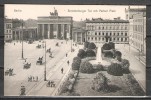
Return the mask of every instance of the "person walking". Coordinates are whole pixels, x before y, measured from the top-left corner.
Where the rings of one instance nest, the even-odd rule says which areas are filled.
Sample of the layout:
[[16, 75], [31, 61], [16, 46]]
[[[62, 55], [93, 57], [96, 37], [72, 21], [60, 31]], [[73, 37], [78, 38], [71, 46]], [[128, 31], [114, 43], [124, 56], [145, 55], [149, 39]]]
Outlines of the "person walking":
[[69, 59], [67, 62], [68, 66], [70, 62], [69, 63]]
[[66, 58], [68, 56], [67, 52], [66, 54]]
[[61, 68], [61, 72], [63, 75], [63, 68]]
[[38, 77], [37, 75], [36, 80], [38, 83]]

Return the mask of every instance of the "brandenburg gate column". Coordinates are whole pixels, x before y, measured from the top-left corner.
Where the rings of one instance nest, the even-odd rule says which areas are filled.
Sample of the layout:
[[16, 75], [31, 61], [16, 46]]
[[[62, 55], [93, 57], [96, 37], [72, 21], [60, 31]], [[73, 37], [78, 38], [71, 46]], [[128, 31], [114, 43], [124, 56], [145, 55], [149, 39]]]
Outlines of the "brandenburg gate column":
[[50, 39], [50, 24], [48, 24], [48, 33], [47, 36], [48, 34], [48, 39]]
[[63, 39], [65, 39], [64, 36], [65, 31], [64, 24], [62, 24], [62, 33]]
[[44, 24], [42, 24], [42, 37], [44, 40]]
[[53, 24], [48, 25], [50, 26], [49, 29], [50, 27], [49, 31], [50, 37], [51, 40], [54, 36], [53, 33]]

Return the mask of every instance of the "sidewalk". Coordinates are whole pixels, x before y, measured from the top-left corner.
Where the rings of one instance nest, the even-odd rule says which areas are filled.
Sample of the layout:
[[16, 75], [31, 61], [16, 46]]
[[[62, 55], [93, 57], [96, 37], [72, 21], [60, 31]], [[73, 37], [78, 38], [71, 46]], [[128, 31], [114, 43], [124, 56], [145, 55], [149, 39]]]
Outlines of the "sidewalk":
[[[117, 49], [122, 52], [122, 58], [127, 59], [129, 60], [130, 64], [130, 70], [133, 75], [138, 82], [139, 84], [146, 93], [146, 66], [139, 61], [137, 60], [135, 56], [137, 56], [137, 52], [136, 52], [133, 50], [132, 49], [130, 53], [128, 49], [126, 46], [119, 44], [121, 45], [119, 45], [115, 48], [119, 48]], [[121, 49], [122, 48], [124, 49]]]
[[[27, 93], [27, 95], [32, 96], [51, 96], [49, 95], [53, 96], [51, 95], [55, 96], [57, 92], [57, 90], [58, 90], [60, 86], [63, 82], [66, 77], [66, 76], [68, 73], [71, 67], [72, 62], [73, 58], [74, 57], [75, 57], [78, 51], [78, 47], [76, 50], [76, 51], [71, 53], [71, 52], [68, 53], [68, 57], [64, 57], [60, 62], [56, 64], [57, 65], [53, 67], [56, 67], [50, 71], [49, 74], [48, 76], [47, 74], [47, 80], [51, 80], [55, 81], [55, 85], [57, 86], [53, 87], [46, 87], [47, 81], [40, 80], [42, 81], [39, 83], [38, 82], [36, 86], [32, 88], [32, 90]], [[61, 67], [62, 68], [64, 69], [64, 73], [62, 75], [61, 71]], [[67, 65], [67, 61], [69, 60], [70, 61], [70, 65]]]
[[125, 49], [134, 55], [136, 59], [140, 61], [140, 62], [146, 66], [146, 56], [141, 53], [139, 55], [139, 51], [133, 47], [130, 47], [130, 49], [128, 44], [125, 44], [124, 47]]

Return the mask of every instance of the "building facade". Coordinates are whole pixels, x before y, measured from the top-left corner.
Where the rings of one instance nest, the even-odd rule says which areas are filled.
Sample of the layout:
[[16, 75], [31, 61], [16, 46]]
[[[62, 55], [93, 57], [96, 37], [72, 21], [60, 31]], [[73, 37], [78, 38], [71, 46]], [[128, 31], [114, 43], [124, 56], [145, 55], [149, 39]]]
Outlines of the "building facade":
[[21, 28], [14, 28], [13, 31], [13, 37], [12, 35], [13, 40], [15, 40], [19, 41], [23, 39], [24, 40], [37, 40], [38, 38], [37, 32], [37, 28], [23, 28], [19, 27]]
[[104, 20], [100, 18], [96, 19], [88, 20], [86, 22], [86, 31], [87, 29], [86, 37], [86, 41], [97, 43], [102, 43], [111, 41], [115, 43], [128, 43], [129, 39], [129, 32], [128, 34], [129, 26], [129, 21], [127, 20], [121, 20], [120, 18], [116, 18], [113, 20]]
[[68, 16], [58, 16], [58, 14], [57, 10], [54, 9], [54, 12], [50, 12], [50, 16], [48, 16], [38, 17], [38, 37], [41, 39], [50, 39], [54, 38], [63, 39], [72, 38], [72, 17]]
[[86, 30], [81, 28], [73, 28], [72, 31], [73, 42], [80, 44], [83, 44], [81, 43], [85, 42], [86, 38]]
[[126, 16], [128, 16], [127, 20], [128, 18], [130, 23], [129, 35], [130, 39], [129, 43], [131, 47], [133, 47], [139, 51], [143, 54], [146, 55], [146, 9], [144, 8], [130, 8], [130, 6], [128, 10], [126, 10]]
[[5, 19], [4, 22], [4, 40], [7, 41], [12, 41], [12, 35], [13, 21], [10, 19]]

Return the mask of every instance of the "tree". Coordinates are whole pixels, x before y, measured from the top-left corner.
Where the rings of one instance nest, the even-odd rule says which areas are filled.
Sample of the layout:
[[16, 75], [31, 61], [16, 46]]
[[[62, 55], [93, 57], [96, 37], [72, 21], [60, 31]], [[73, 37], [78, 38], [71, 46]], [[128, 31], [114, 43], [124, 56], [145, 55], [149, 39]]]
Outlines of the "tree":
[[87, 61], [83, 61], [80, 65], [80, 72], [83, 73], [93, 73], [94, 72], [93, 65]]
[[85, 41], [87, 42], [84, 42], [84, 48], [88, 48], [89, 42]]
[[118, 76], [122, 76], [123, 74], [123, 72], [122, 65], [118, 63], [112, 63], [108, 68], [107, 73], [111, 75]]
[[107, 43], [110, 45], [112, 49], [115, 49], [115, 43], [111, 42]]
[[88, 49], [96, 49], [96, 45], [92, 42], [90, 44], [89, 42]]
[[80, 49], [77, 55], [78, 57], [83, 58], [85, 57], [85, 51], [82, 49]]
[[115, 51], [115, 59], [116, 59], [121, 62], [122, 61], [122, 57], [121, 59], [122, 56], [122, 53], [119, 51]]
[[96, 55], [94, 51], [90, 49], [89, 48], [86, 52], [86, 56], [89, 57], [95, 57]]
[[79, 57], [74, 57], [73, 60], [72, 66], [72, 70], [79, 70], [79, 69], [81, 62], [81, 58]]
[[103, 54], [104, 52], [104, 50], [111, 50], [112, 49], [111, 45], [110, 45], [107, 43], [106, 43], [102, 46], [101, 50]]

